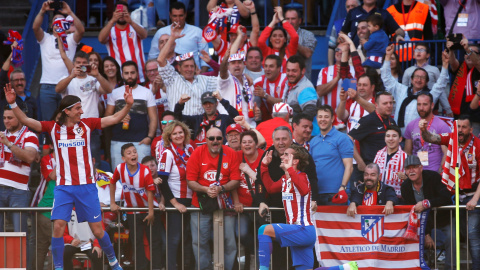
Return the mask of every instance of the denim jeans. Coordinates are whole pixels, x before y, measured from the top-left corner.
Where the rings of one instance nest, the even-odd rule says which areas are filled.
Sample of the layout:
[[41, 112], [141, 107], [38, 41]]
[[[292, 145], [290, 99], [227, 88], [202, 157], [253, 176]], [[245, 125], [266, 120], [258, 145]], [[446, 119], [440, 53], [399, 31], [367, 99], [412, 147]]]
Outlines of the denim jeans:
[[[182, 241], [182, 230], [183, 232], [183, 238], [189, 238], [186, 232], [191, 233], [187, 229], [190, 222], [190, 214], [188, 213], [183, 214], [177, 211], [172, 212], [168, 212], [167, 225], [167, 244], [168, 242], [167, 250], [168, 252], [167, 257], [168, 265], [167, 269], [172, 270], [177, 270], [177, 252]], [[183, 242], [185, 246], [183, 246], [184, 258], [185, 264], [188, 265], [188, 258], [192, 258], [193, 253], [192, 248], [191, 241], [190, 239], [190, 243]], [[177, 202], [178, 202], [188, 207], [191, 203], [191, 199], [184, 199], [176, 198]], [[170, 202], [166, 202], [166, 207], [173, 207]], [[179, 265], [178, 269], [182, 269], [181, 265]], [[183, 225], [182, 222], [182, 216], [183, 218]]]
[[[14, 208], [29, 207], [30, 195], [30, 191], [26, 190], [22, 190], [10, 187], [4, 186], [0, 186], [0, 207], [7, 207]], [[22, 213], [18, 212], [10, 212], [8, 215], [13, 224], [14, 228], [14, 232], [27, 232], [27, 213], [25, 212]], [[2, 211], [0, 214], [0, 232], [4, 232], [4, 214]]]
[[[213, 226], [213, 214], [206, 215], [199, 212], [192, 212], [190, 221], [192, 233], [192, 242], [193, 250], [196, 261], [196, 269], [199, 270], [209, 270], [213, 269], [212, 260], [212, 256], [210, 250], [209, 242], [212, 238]], [[236, 258], [237, 248], [235, 238], [234, 227], [235, 217], [224, 215], [224, 270], [232, 270], [234, 262]], [[199, 269], [197, 269], [197, 265], [201, 265]]]
[[[124, 144], [131, 143], [129, 142], [112, 141], [114, 140], [111, 141], [111, 160], [112, 170], [114, 171], [116, 166], [121, 163], [123, 162], [121, 154], [121, 148]], [[139, 163], [145, 156], [150, 156], [151, 154], [151, 150], [150, 145], [141, 144], [143, 145], [141, 145], [137, 142], [130, 142], [133, 143], [137, 151], [138, 155], [138, 159]]]
[[248, 250], [252, 252], [252, 255], [254, 250], [253, 247], [254, 242], [253, 240], [254, 236], [251, 229], [253, 225], [253, 222], [251, 222], [250, 214], [246, 212], [242, 213], [238, 214], [240, 215], [235, 215], [235, 232], [236, 238], [240, 237], [240, 243], [246, 248], [244, 249]]
[[39, 96], [38, 96], [41, 108], [40, 109], [41, 113], [41, 117], [40, 120], [45, 121], [49, 121], [52, 117], [60, 102], [62, 98], [61, 98], [60, 94], [56, 93], [55, 90], [56, 85], [54, 84], [41, 84], [40, 87], [40, 91]]
[[97, 129], [91, 132], [90, 142], [90, 146], [92, 157], [95, 158], [95, 168], [100, 168], [101, 156], [101, 141], [100, 137], [101, 135], [101, 131]]

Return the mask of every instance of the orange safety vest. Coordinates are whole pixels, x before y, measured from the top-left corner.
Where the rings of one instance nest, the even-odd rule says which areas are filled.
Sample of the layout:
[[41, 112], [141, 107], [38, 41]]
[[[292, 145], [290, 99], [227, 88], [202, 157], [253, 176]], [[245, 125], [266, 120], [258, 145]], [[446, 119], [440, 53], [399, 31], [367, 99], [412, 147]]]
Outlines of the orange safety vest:
[[[398, 12], [394, 5], [391, 5], [387, 10], [398, 24], [408, 35], [411, 41], [424, 40], [423, 33], [424, 28], [426, 20], [428, 16], [429, 10], [429, 6], [423, 3], [414, 1], [413, 4], [415, 4], [409, 15]], [[413, 52], [415, 46], [411, 43], [407, 43], [401, 48], [397, 50], [400, 61], [412, 60]]]

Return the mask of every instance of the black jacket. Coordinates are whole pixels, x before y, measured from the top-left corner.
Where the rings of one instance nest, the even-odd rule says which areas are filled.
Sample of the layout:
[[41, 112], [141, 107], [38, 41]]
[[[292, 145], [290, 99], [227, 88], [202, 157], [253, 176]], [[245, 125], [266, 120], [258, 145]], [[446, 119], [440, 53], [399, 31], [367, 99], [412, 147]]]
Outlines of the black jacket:
[[[423, 170], [422, 174], [423, 186], [423, 190], [424, 198], [429, 200], [431, 207], [435, 207], [448, 205], [452, 205], [451, 195], [446, 186], [446, 185], [441, 182], [441, 178], [440, 174], [434, 171], [427, 170]], [[401, 194], [406, 205], [414, 205], [418, 202], [415, 199], [411, 180], [407, 178], [401, 185]], [[446, 225], [450, 222], [450, 218], [449, 211], [442, 210], [437, 212], [437, 227], [442, 227]], [[427, 225], [427, 231], [429, 234], [433, 226], [434, 219], [433, 215], [433, 211], [431, 211], [428, 218]]]
[[[377, 193], [377, 205], [386, 205], [387, 200], [388, 201], [392, 201], [394, 205], [398, 204], [398, 199], [396, 194], [394, 188], [385, 184], [381, 182], [379, 182], [380, 186], [380, 188], [378, 192]], [[358, 206], [363, 204], [363, 200], [365, 189], [365, 184], [362, 184], [358, 186], [351, 192], [350, 201], [355, 203]]]

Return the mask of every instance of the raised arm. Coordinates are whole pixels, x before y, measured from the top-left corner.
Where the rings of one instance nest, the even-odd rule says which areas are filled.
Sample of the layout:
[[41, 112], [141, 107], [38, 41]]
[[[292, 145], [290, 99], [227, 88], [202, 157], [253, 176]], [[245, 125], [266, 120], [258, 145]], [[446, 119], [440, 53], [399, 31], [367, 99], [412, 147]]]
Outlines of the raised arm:
[[108, 22], [102, 29], [98, 35], [98, 39], [100, 43], [105, 44], [107, 43], [110, 33], [111, 28], [114, 27], [115, 24], [122, 15], [123, 13], [119, 10], [117, 9], [113, 12], [112, 17]]
[[131, 108], [134, 102], [132, 94], [132, 87], [125, 85], [125, 88], [124, 99], [126, 102], [126, 104], [121, 110], [114, 114], [103, 118], [101, 120], [101, 127], [104, 128], [118, 123], [127, 115]]
[[36, 131], [37, 132], [41, 132], [42, 128], [40, 121], [27, 117], [23, 111], [18, 107], [15, 101], [16, 99], [16, 94], [14, 89], [12, 89], [11, 84], [7, 83], [4, 88], [4, 89], [6, 100], [10, 105], [15, 115], [21, 123], [25, 125], [32, 130]]
[[237, 36], [235, 40], [231, 45], [230, 50], [230, 52], [234, 54], [238, 53], [239, 48], [241, 43], [243, 39], [245, 34], [244, 35], [243, 29], [245, 29], [245, 27], [241, 25], [240, 24], [237, 28]]
[[228, 60], [231, 52], [230, 48], [228, 48], [224, 56], [220, 65], [220, 78], [224, 80], [228, 79], [229, 75], [228, 66]]
[[[60, 53], [62, 59], [69, 73], [71, 73], [74, 67], [74, 65], [72, 61], [68, 57], [63, 46], [63, 45], [59, 46], [58, 46]], [[58, 44], [63, 44], [61, 40], [61, 39], [56, 31], [52, 31], [54, 36], [57, 40]]]
[[480, 100], [480, 81], [478, 81], [478, 84], [476, 93], [473, 99], [470, 104], [470, 108], [473, 110], [474, 110], [478, 109]]
[[137, 34], [138, 37], [143, 40], [143, 39], [147, 38], [148, 34], [147, 30], [141, 26], [136, 23], [132, 20], [130, 15], [127, 10], [124, 10], [123, 13], [124, 18], [126, 22], [132, 26]]
[[252, 28], [249, 39], [252, 46], [257, 46], [260, 32], [260, 25], [258, 15], [256, 12], [254, 1], [247, 1], [249, 2], [244, 2], [244, 6], [248, 9], [250, 13], [251, 23]]
[[422, 138], [427, 142], [436, 144], [440, 145], [441, 141], [441, 139], [440, 135], [431, 133], [427, 129], [428, 122], [425, 119], [421, 119], [419, 122], [419, 126], [421, 133]]
[[53, 1], [45, 1], [42, 5], [41, 9], [35, 18], [32, 27], [34, 34], [38, 42], [39, 42], [43, 39], [44, 35], [44, 31], [41, 27], [42, 24], [44, 19], [44, 14], [48, 11], [54, 10], [49, 7], [49, 3], [53, 3]]
[[78, 44], [81, 40], [85, 31], [84, 27], [81, 21], [80, 20], [71, 9], [67, 2], [62, 1], [60, 2], [62, 5], [62, 9], [58, 10], [63, 14], [65, 14], [70, 15], [73, 19], [73, 23], [75, 27], [74, 37], [74, 41]]
[[157, 61], [159, 63], [160, 67], [165, 67], [167, 64], [167, 57], [168, 55], [171, 51], [174, 46], [175, 42], [175, 40], [184, 36], [186, 35], [181, 33], [180, 25], [174, 22], [171, 26], [171, 32], [170, 36], [168, 40], [161, 51], [160, 52], [158, 56]]

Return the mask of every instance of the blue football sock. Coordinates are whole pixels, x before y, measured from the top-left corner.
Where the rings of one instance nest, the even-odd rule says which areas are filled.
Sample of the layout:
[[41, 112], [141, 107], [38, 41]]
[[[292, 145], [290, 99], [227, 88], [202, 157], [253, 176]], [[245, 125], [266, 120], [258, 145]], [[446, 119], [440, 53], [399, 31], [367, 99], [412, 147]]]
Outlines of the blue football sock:
[[271, 252], [272, 252], [272, 241], [270, 236], [259, 234], [258, 236], [259, 244], [259, 248], [258, 252], [260, 265], [260, 270], [269, 269]]
[[104, 235], [101, 239], [97, 238], [100, 245], [103, 251], [106, 255], [110, 263], [113, 263], [117, 261], [116, 259], [114, 250], [108, 234], [105, 232], [104, 231]]
[[63, 237], [59, 237], [59, 238], [52, 237], [51, 243], [53, 260], [54, 262], [54, 268], [57, 269], [63, 269], [63, 265], [64, 245], [64, 241]]

